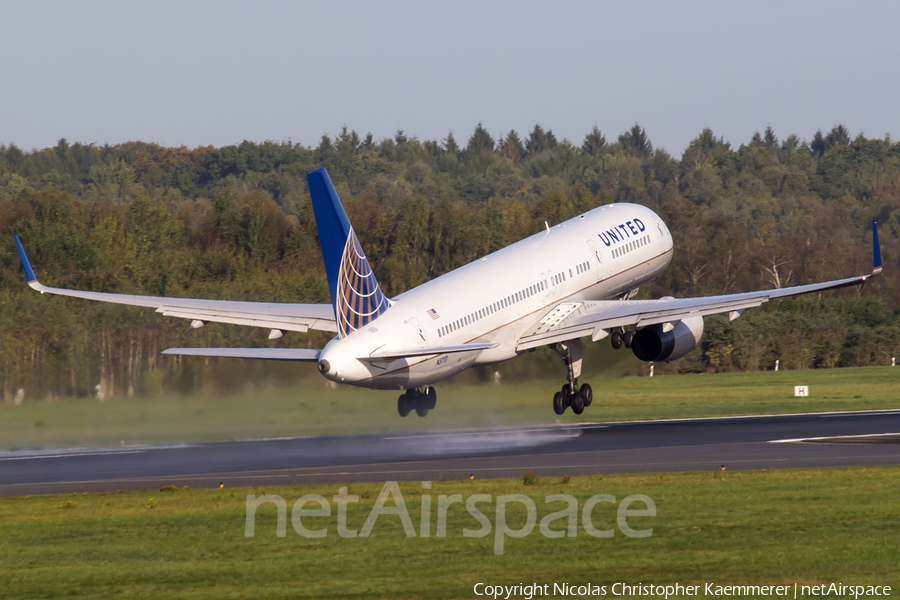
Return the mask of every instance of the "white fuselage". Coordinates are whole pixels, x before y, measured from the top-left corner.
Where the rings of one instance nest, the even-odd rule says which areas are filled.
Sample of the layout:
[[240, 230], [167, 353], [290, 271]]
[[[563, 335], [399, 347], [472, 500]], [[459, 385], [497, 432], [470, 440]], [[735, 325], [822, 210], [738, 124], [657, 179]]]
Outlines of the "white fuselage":
[[[320, 355], [332, 366], [326, 377], [338, 382], [378, 389], [407, 389], [439, 382], [469, 367], [500, 362], [517, 356], [517, 340], [536, 326], [541, 318], [560, 303], [611, 299], [634, 288], [663, 271], [672, 260], [672, 236], [660, 218], [648, 208], [633, 204], [609, 204], [592, 210], [475, 261], [398, 296], [387, 311], [368, 326], [342, 338], [333, 338]], [[462, 345], [469, 343], [497, 343], [496, 348], [462, 352], [389, 360], [360, 359], [385, 350], [416, 348], [428, 349]]]

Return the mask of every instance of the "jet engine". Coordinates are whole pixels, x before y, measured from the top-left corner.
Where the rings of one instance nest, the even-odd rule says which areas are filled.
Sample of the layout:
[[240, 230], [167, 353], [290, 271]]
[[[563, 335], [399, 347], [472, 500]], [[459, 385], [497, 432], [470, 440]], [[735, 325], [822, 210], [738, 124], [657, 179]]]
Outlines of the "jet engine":
[[648, 362], [668, 362], [681, 358], [696, 347], [702, 335], [704, 327], [702, 315], [684, 319], [678, 322], [668, 331], [664, 331], [669, 323], [651, 325], [640, 330], [635, 333], [632, 340], [632, 349], [634, 353], [640, 360]]

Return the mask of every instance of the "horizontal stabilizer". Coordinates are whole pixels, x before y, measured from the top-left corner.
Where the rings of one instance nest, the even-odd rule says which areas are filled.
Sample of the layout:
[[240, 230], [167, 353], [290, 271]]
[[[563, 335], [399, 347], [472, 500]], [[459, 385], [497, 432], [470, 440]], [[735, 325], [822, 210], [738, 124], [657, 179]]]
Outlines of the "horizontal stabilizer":
[[318, 361], [321, 350], [317, 349], [275, 348], [169, 348], [161, 354], [170, 355], [253, 359], [295, 361], [307, 361], [314, 362]]
[[378, 350], [367, 357], [361, 357], [361, 360], [378, 360], [407, 358], [476, 351], [480, 351], [494, 348], [498, 346], [498, 343], [476, 343], [453, 346], [409, 349], [403, 350]]

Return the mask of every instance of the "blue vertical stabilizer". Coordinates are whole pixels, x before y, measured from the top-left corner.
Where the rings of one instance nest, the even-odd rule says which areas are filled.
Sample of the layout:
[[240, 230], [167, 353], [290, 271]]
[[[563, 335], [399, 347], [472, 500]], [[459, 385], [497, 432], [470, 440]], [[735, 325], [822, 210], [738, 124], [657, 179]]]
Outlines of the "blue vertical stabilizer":
[[332, 300], [340, 338], [344, 337], [368, 324], [389, 308], [390, 302], [383, 294], [337, 195], [325, 168], [321, 168], [308, 174], [307, 178]]

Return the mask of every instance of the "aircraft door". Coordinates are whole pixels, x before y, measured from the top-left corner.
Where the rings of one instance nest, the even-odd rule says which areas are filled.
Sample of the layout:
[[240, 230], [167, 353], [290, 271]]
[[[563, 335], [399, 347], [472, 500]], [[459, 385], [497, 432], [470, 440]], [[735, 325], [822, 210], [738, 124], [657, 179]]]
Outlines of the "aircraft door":
[[410, 318], [408, 322], [416, 331], [416, 343], [421, 347], [425, 347], [427, 343], [427, 336], [425, 331], [418, 319], [414, 318]]
[[668, 230], [658, 217], [654, 217], [654, 221], [658, 232], [659, 246], [660, 252], [665, 252], [668, 250], [667, 245], [667, 236]]
[[596, 277], [597, 281], [602, 281], [602, 269], [603, 263], [600, 251], [592, 240], [588, 240], [587, 243], [596, 259]]

